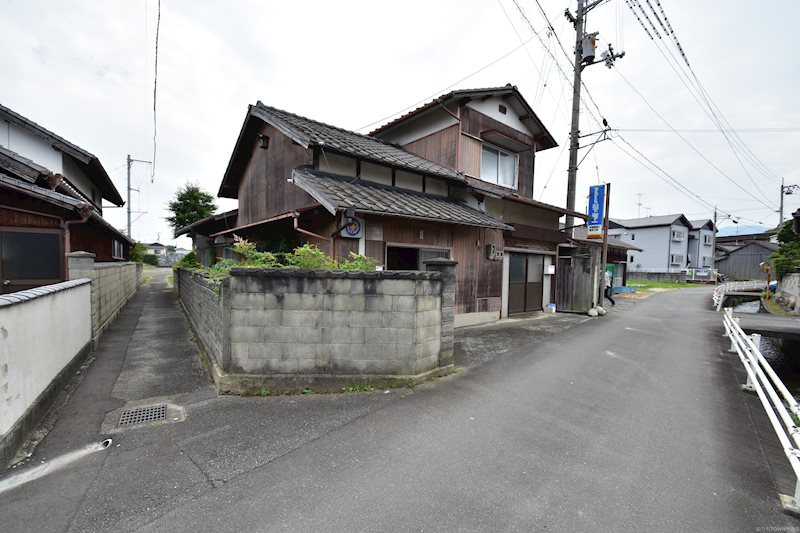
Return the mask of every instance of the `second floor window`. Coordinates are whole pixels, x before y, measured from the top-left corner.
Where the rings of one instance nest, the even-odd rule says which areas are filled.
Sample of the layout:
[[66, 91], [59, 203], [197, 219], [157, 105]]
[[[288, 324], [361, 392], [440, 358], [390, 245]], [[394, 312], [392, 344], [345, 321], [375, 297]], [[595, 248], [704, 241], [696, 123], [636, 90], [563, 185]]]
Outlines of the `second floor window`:
[[515, 188], [516, 184], [517, 162], [517, 156], [513, 154], [492, 146], [484, 144], [482, 147], [481, 158], [481, 179], [488, 182], [493, 183], [510, 188]]
[[709, 245], [712, 244], [712, 237], [709, 235], [704, 235], [703, 242], [705, 245]]

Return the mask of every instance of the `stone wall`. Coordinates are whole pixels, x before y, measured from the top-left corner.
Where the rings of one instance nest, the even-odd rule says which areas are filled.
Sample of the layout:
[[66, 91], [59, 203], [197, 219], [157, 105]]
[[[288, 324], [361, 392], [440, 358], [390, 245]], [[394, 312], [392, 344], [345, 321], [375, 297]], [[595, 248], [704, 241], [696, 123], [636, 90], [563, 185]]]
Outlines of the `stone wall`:
[[113, 320], [128, 300], [133, 296], [143, 280], [143, 268], [141, 264], [132, 262], [94, 263], [95, 254], [79, 251], [68, 254], [69, 280], [88, 279], [92, 280], [91, 295], [92, 337], [95, 344], [104, 330]]
[[223, 328], [223, 290], [227, 294], [228, 282], [215, 289], [205, 277], [183, 269], [175, 269], [174, 274], [174, 284], [184, 308], [198, 339], [206, 354], [213, 358], [217, 365], [222, 368], [226, 367], [227, 357], [230, 351], [229, 331], [227, 327]]
[[205, 350], [213, 357], [220, 371], [228, 375], [320, 379], [386, 378], [405, 379], [416, 377], [452, 364], [453, 350], [453, 320], [455, 297], [455, 261], [433, 260], [427, 264], [428, 271], [345, 271], [282, 269], [232, 269], [230, 278], [215, 293], [200, 276], [187, 271], [176, 272], [176, 286], [185, 309]]
[[775, 295], [775, 298], [785, 309], [796, 313], [800, 313], [800, 274], [787, 274], [779, 281]]

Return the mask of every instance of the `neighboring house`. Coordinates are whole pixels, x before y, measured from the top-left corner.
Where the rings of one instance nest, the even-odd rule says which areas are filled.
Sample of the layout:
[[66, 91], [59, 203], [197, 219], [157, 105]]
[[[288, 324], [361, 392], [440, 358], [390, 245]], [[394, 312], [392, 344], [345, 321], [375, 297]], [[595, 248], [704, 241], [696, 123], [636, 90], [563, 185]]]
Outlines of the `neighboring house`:
[[5, 107], [0, 105], [0, 282], [0, 293], [8, 293], [67, 280], [66, 254], [75, 251], [92, 252], [97, 262], [126, 261], [133, 242], [103, 219], [103, 198], [118, 207], [125, 204], [97, 157]]
[[[547, 268], [555, 265], [558, 244], [567, 241], [558, 230], [558, 219], [566, 210], [531, 200], [534, 153], [556, 145], [515, 88], [504, 88], [459, 93], [455, 101], [448, 94], [380, 130], [381, 136], [401, 127], [410, 133], [429, 112], [438, 116], [440, 108], [449, 105], [445, 115], [457, 121], [455, 127], [434, 121], [425, 137], [410, 135], [406, 146], [324, 124], [259, 103], [250, 107], [219, 190], [219, 196], [239, 199], [234, 225], [232, 216], [215, 215], [176, 232], [193, 236], [196, 249], [202, 240], [204, 250], [229, 244], [234, 234], [271, 246], [311, 242], [338, 259], [354, 252], [374, 258], [387, 270], [415, 270], [424, 268], [425, 260], [441, 257], [457, 260], [456, 321], [461, 324], [495, 319], [510, 312], [539, 310], [552, 300], [555, 287]], [[501, 104], [511, 126], [485, 113], [502, 114]], [[488, 101], [496, 111], [482, 107]], [[426, 151], [425, 157], [413, 152]]]
[[676, 273], [686, 269], [689, 261], [689, 235], [693, 228], [691, 222], [684, 216], [680, 214], [631, 219], [610, 219], [609, 226], [609, 235], [626, 243], [641, 247], [642, 252], [628, 251], [628, 272]]
[[716, 243], [719, 244], [741, 246], [756, 241], [776, 244], [778, 243], [777, 230], [770, 230], [765, 232], [739, 235], [717, 236], [716, 239]]
[[176, 231], [174, 236], [187, 235], [192, 239], [192, 246], [197, 262], [205, 266], [211, 266], [219, 259], [233, 256], [230, 246], [232, 239], [232, 235], [224, 232], [236, 227], [238, 209], [229, 211], [217, 214], [204, 218]]
[[156, 243], [147, 244], [146, 254], [154, 255], [159, 256], [167, 256], [167, 247], [161, 243], [155, 242]]
[[762, 240], [751, 240], [749, 243], [732, 248], [733, 245], [722, 245], [731, 248], [716, 257], [716, 268], [729, 279], [736, 280], [747, 280], [766, 279], [766, 275], [760, 269], [760, 263], [768, 261], [771, 254], [777, 250], [780, 245]]
[[714, 266], [716, 229], [712, 220], [707, 219], [703, 220], [696, 220], [690, 221], [692, 228], [689, 233], [688, 252], [688, 266], [692, 268], [713, 268]]

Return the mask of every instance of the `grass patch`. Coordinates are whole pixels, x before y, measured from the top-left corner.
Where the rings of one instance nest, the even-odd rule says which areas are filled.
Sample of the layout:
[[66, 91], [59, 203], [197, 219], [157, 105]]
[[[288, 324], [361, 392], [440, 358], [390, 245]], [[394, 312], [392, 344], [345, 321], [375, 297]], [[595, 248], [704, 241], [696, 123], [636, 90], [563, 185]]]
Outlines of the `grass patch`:
[[354, 384], [346, 386], [341, 388], [341, 392], [348, 393], [370, 392], [376, 390], [373, 386], [367, 383], [360, 384]]
[[174, 286], [174, 275], [169, 275], [167, 278], [167, 282], [169, 286]]
[[692, 288], [697, 285], [685, 283], [681, 283], [669, 281], [635, 281], [627, 282], [627, 286], [634, 287], [640, 292], [661, 292], [668, 290]]
[[774, 300], [774, 297], [772, 297], [768, 300], [762, 299], [762, 303], [769, 313], [779, 316], [792, 317], [797, 316], [792, 313], [785, 310]]

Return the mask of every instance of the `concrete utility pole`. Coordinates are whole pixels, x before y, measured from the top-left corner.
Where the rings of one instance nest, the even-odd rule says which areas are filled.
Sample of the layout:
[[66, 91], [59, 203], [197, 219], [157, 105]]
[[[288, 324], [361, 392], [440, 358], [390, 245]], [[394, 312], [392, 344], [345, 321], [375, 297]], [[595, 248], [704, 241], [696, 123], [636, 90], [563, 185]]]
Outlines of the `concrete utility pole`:
[[126, 160], [127, 168], [127, 234], [128, 238], [132, 238], [131, 231], [131, 190], [135, 190], [139, 193], [138, 189], [131, 189], [131, 167], [133, 162], [151, 163], [150, 161], [140, 160], [131, 158], [129, 153]]
[[[576, 32], [574, 70], [572, 113], [568, 175], [567, 210], [575, 211], [576, 182], [577, 178], [579, 139], [580, 132], [579, 127], [580, 99], [581, 89], [581, 72], [586, 66], [597, 63], [595, 59], [595, 40], [597, 33], [585, 34], [585, 15], [604, 0], [597, 0], [587, 5], [585, 0], [579, 0], [575, 17], [566, 9], [565, 15], [574, 25]], [[602, 56], [607, 67], [611, 68], [615, 60], [624, 56], [625, 52], [615, 53], [610, 45], [608, 51], [604, 52]], [[565, 221], [565, 228], [571, 235], [574, 227], [574, 217], [568, 214]]]

